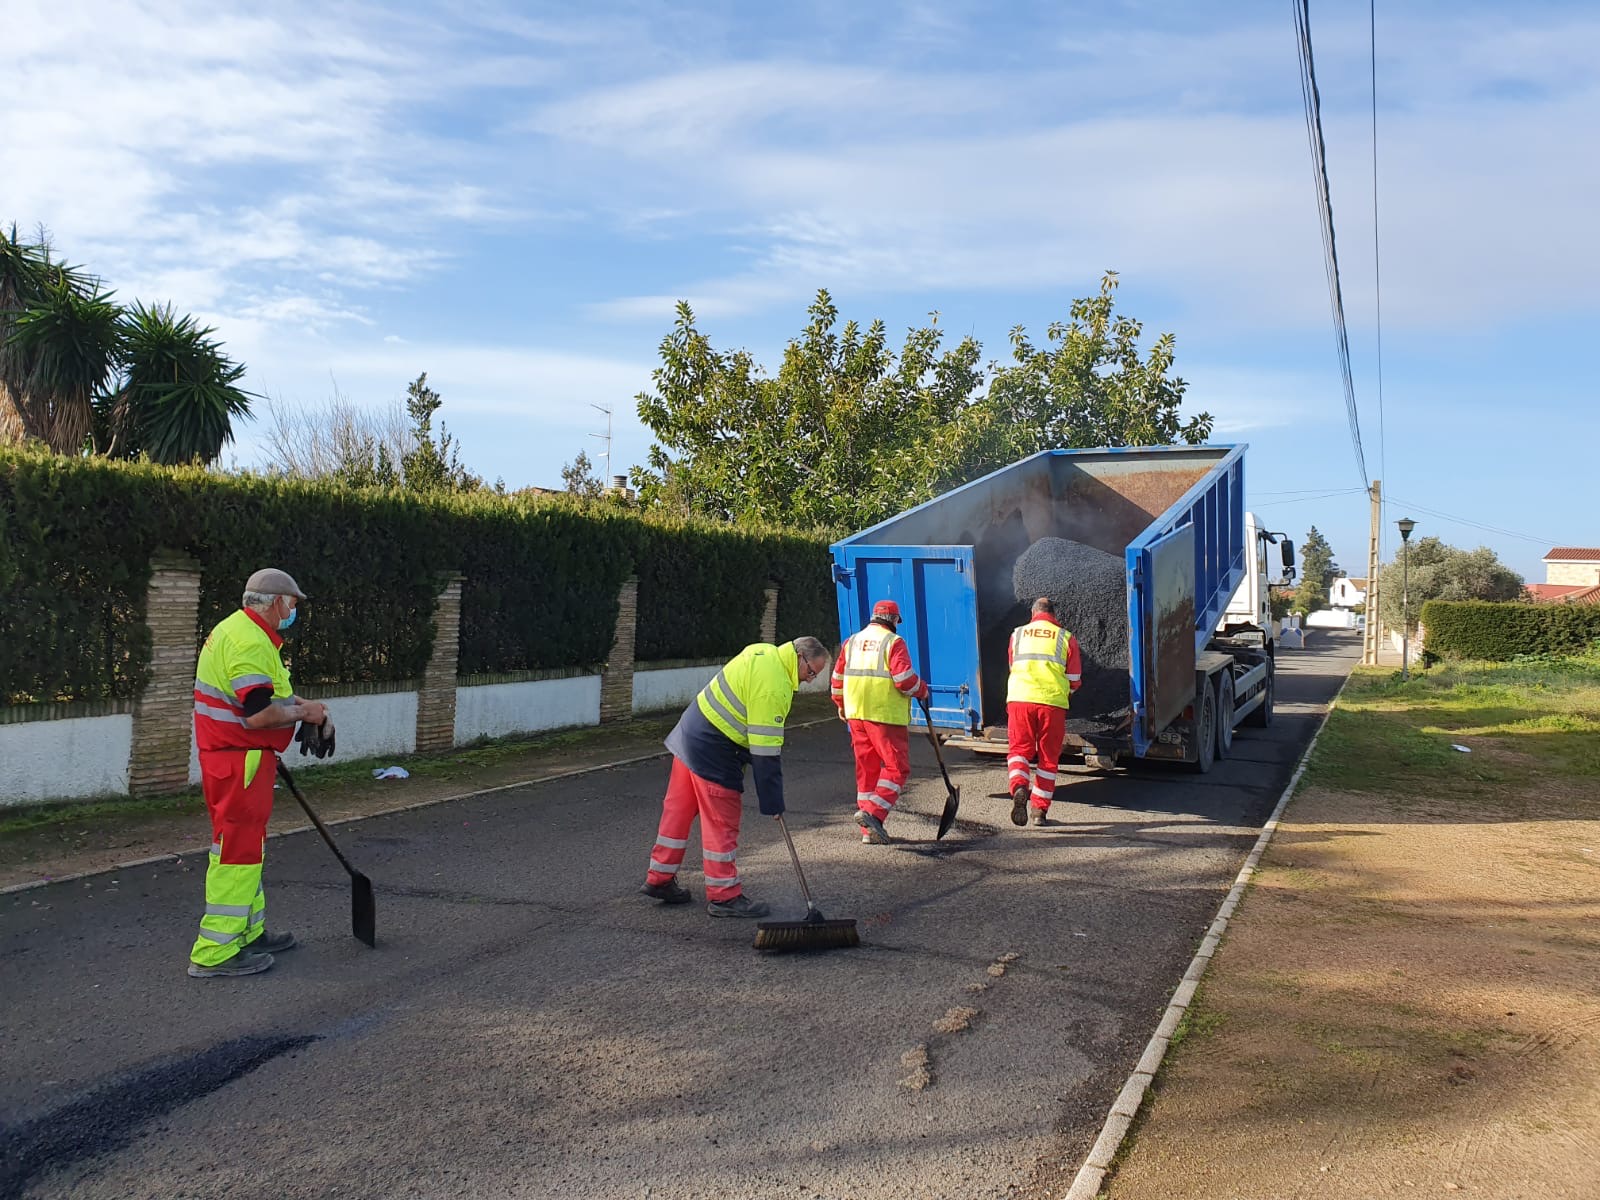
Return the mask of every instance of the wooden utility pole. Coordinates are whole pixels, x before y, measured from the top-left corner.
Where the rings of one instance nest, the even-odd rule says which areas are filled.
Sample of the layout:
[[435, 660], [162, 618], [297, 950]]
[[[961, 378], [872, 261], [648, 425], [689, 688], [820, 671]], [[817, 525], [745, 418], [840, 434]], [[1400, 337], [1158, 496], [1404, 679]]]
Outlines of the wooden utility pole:
[[1379, 575], [1381, 567], [1380, 538], [1382, 527], [1381, 481], [1373, 480], [1370, 486], [1371, 516], [1368, 559], [1362, 663], [1366, 665], [1377, 665], [1382, 636], [1379, 602]]

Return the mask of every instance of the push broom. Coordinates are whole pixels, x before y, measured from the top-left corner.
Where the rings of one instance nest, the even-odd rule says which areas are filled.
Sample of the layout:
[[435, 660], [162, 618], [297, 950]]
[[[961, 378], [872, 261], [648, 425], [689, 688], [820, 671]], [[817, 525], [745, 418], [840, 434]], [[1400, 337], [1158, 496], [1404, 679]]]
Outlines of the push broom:
[[782, 815], [775, 816], [781, 828], [808, 910], [803, 920], [788, 922], [763, 922], [758, 924], [754, 945], [756, 949], [772, 952], [803, 951], [853, 947], [859, 945], [859, 934], [854, 919], [828, 920], [817, 907], [811, 896], [796, 852]]

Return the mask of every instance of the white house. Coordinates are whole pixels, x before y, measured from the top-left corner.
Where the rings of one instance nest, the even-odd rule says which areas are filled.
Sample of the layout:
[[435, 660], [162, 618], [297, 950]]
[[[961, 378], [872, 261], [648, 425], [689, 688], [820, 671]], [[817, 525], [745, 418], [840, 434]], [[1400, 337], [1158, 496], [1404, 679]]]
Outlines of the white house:
[[1367, 578], [1340, 577], [1335, 579], [1330, 589], [1330, 605], [1335, 608], [1352, 609], [1365, 605], [1367, 593]]
[[1554, 547], [1542, 558], [1546, 568], [1546, 584], [1585, 587], [1600, 585], [1600, 548], [1588, 547]]

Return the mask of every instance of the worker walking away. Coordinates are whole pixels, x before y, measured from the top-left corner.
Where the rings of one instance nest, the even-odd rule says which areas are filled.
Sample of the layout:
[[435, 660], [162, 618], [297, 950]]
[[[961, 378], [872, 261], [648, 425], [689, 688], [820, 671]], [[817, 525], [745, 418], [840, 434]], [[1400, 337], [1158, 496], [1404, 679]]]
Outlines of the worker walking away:
[[1060, 625], [1053, 602], [1045, 597], [1033, 601], [1030, 622], [1013, 631], [1007, 653], [1010, 666], [1007, 695], [1008, 741], [1008, 783], [1012, 801], [1011, 820], [1014, 825], [1043, 825], [1053, 796], [1071, 696], [1081, 685], [1081, 657], [1077, 639]]
[[334, 729], [325, 704], [297, 698], [281, 656], [282, 632], [295, 623], [304, 593], [288, 573], [268, 567], [249, 576], [239, 609], [212, 629], [198, 657], [194, 687], [194, 724], [204, 798], [211, 819], [212, 840], [205, 881], [205, 909], [190, 956], [189, 975], [198, 979], [250, 975], [270, 969], [276, 954], [295, 947], [295, 935], [285, 930], [268, 933], [262, 877], [266, 830], [271, 811], [278, 754], [286, 749], [301, 721], [303, 750], [324, 757], [333, 750]]
[[930, 688], [913, 669], [906, 641], [896, 632], [902, 618], [897, 602], [885, 599], [874, 603], [870, 624], [843, 643], [831, 679], [833, 700], [850, 731], [856, 770], [856, 820], [861, 829], [863, 842], [886, 845], [892, 840], [884, 825], [896, 805], [910, 774], [908, 729], [912, 700], [927, 701]]
[[785, 810], [781, 755], [786, 723], [797, 689], [826, 672], [830, 654], [814, 636], [779, 645], [759, 643], [745, 647], [690, 703], [665, 742], [673, 761], [657, 835], [642, 893], [665, 904], [687, 904], [693, 896], [677, 879], [695, 817], [700, 817], [704, 876], [708, 912], [715, 917], [759, 918], [768, 915], [769, 906], [745, 896], [736, 856], [740, 828], [745, 765], [750, 765], [761, 813], [774, 817]]

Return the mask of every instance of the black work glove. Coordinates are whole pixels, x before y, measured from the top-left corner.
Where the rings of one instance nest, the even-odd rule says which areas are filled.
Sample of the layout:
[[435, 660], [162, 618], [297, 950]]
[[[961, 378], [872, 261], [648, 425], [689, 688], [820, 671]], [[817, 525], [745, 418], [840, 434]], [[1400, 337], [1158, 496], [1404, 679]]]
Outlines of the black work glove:
[[781, 795], [770, 799], [766, 795], [758, 794], [758, 803], [759, 811], [764, 815], [776, 817], [783, 814], [785, 808]]
[[300, 723], [295, 739], [300, 745], [301, 755], [311, 755], [319, 759], [326, 758], [335, 752], [335, 730], [332, 722], [329, 718], [319, 726], [314, 726], [307, 722]]

